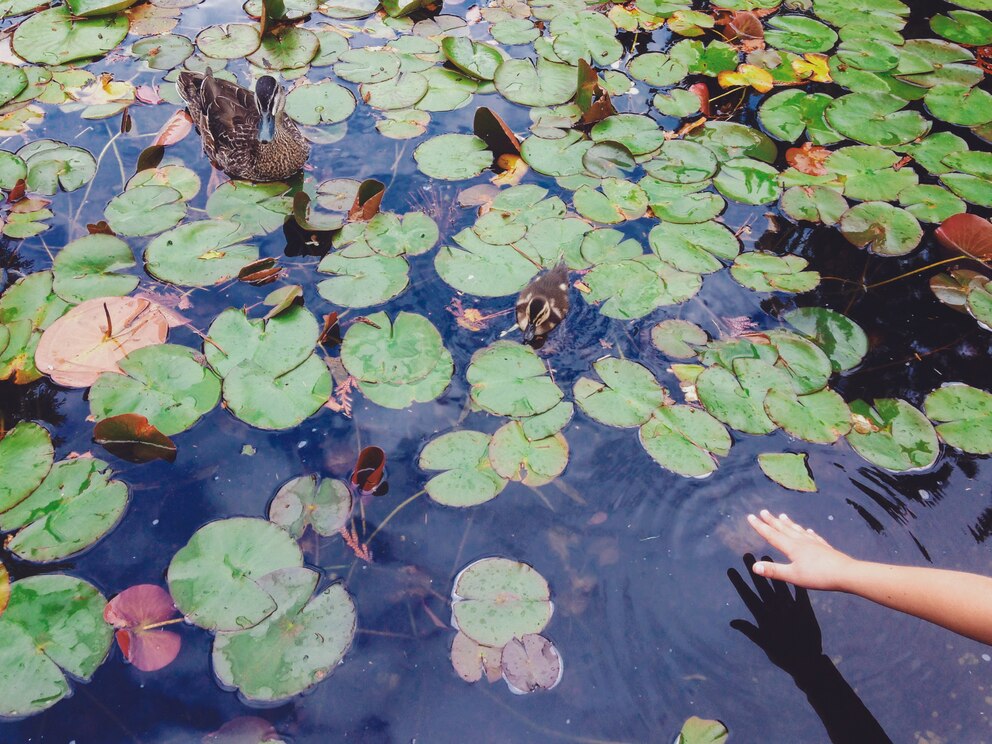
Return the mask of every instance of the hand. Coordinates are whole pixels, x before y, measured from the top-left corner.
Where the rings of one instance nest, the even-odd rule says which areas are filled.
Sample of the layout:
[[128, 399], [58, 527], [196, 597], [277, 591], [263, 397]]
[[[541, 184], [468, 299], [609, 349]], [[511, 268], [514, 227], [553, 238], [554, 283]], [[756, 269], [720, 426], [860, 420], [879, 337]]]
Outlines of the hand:
[[[822, 654], [821, 633], [806, 591], [799, 587], [794, 596], [787, 585], [779, 581], [769, 581], [754, 574], [755, 557], [748, 553], [743, 559], [754, 585], [754, 591], [735, 569], [728, 570], [728, 576], [755, 620], [754, 624], [744, 620], [734, 620], [730, 624], [762, 649], [773, 663], [795, 677], [811, 669]], [[767, 556], [763, 561], [777, 567]]]
[[856, 560], [832, 547], [811, 529], [805, 529], [791, 520], [784, 514], [776, 517], [766, 510], [762, 510], [759, 517], [748, 515], [747, 521], [764, 539], [787, 556], [792, 563], [786, 564], [775, 563], [766, 560], [754, 563], [753, 570], [755, 574], [770, 579], [784, 581], [810, 589], [843, 590], [845, 580], [855, 568]]

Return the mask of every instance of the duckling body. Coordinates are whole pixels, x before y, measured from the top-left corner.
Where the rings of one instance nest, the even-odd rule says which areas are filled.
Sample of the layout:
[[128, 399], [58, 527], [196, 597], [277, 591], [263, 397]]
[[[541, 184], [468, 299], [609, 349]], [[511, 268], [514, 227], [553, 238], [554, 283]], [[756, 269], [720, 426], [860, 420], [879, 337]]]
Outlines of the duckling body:
[[306, 162], [310, 149], [294, 122], [283, 111], [285, 93], [271, 76], [260, 77], [254, 93], [234, 83], [215, 78], [209, 68], [205, 74], [183, 72], [179, 74], [178, 89], [201, 136], [204, 151], [215, 165], [233, 178], [262, 182], [283, 180], [298, 172]]
[[555, 267], [534, 279], [521, 291], [516, 304], [516, 314], [517, 324], [523, 333], [525, 341], [529, 343], [543, 338], [560, 324], [569, 311], [568, 284], [568, 271], [565, 263], [562, 259]]

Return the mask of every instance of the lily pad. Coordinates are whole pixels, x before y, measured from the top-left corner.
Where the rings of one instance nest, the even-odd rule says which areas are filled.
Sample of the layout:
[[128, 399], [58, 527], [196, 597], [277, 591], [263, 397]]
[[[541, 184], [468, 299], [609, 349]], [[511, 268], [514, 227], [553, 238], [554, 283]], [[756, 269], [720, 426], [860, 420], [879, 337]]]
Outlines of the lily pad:
[[567, 465], [569, 452], [567, 442], [560, 433], [541, 439], [532, 440], [527, 437], [521, 423], [517, 421], [512, 421], [499, 428], [493, 435], [489, 448], [489, 460], [497, 476], [511, 480], [518, 481], [535, 488], [549, 483], [562, 473]]
[[806, 395], [798, 395], [790, 390], [777, 387], [768, 392], [764, 405], [769, 418], [791, 435], [806, 441], [829, 444], [848, 433], [851, 427], [850, 411], [843, 399], [834, 391], [826, 389]]
[[249, 55], [259, 48], [260, 40], [259, 31], [255, 25], [242, 23], [230, 23], [209, 26], [200, 31], [195, 38], [196, 45], [202, 54], [217, 59], [238, 59]]
[[65, 191], [75, 191], [90, 181], [96, 173], [96, 161], [87, 150], [46, 138], [33, 141], [18, 150], [17, 155], [25, 162], [27, 169], [26, 183], [30, 191], [47, 195], [54, 195], [60, 188]]
[[846, 371], [854, 368], [861, 362], [868, 350], [868, 338], [859, 325], [842, 314], [825, 308], [808, 307], [791, 311], [782, 317], [802, 334], [817, 344], [825, 353], [830, 360], [834, 371]]
[[318, 266], [318, 272], [335, 275], [331, 278], [318, 283], [318, 290], [323, 297], [336, 305], [347, 307], [368, 307], [381, 304], [397, 296], [407, 288], [409, 266], [405, 258], [380, 255], [361, 245], [356, 244], [341, 251], [329, 253], [323, 258]]
[[352, 496], [348, 486], [343, 481], [329, 478], [321, 479], [315, 475], [295, 477], [282, 485], [269, 505], [268, 514], [269, 520], [281, 526], [298, 540], [310, 525], [317, 534], [325, 536], [336, 535], [346, 524], [352, 512]]
[[260, 183], [232, 180], [221, 184], [208, 198], [206, 208], [209, 217], [215, 220], [227, 220], [238, 224], [245, 235], [264, 235], [279, 229], [293, 210], [293, 201], [287, 184], [279, 182]]
[[495, 246], [480, 239], [474, 231], [466, 229], [453, 236], [457, 246], [442, 246], [435, 257], [435, 269], [442, 279], [457, 290], [484, 297], [509, 295], [520, 291], [538, 271], [533, 261], [521, 254], [512, 246]]
[[928, 109], [935, 117], [949, 123], [967, 126], [978, 126], [992, 121], [992, 95], [980, 88], [953, 84], [943, 84], [930, 88], [924, 99]]
[[872, 406], [860, 399], [850, 404], [854, 424], [852, 431], [845, 437], [854, 450], [865, 459], [878, 466], [896, 472], [904, 472], [926, 469], [933, 465], [939, 454], [939, 444], [936, 432], [927, 417], [907, 402], [899, 399], [876, 399]]
[[542, 576], [529, 565], [504, 558], [493, 557], [481, 559], [469, 565], [456, 576], [452, 591], [452, 624], [469, 638], [484, 646], [501, 647], [514, 638], [519, 638], [529, 633], [540, 633], [550, 620], [553, 611], [548, 584]]
[[106, 462], [90, 457], [80, 457], [55, 463], [39, 486], [26, 498], [0, 515], [0, 531], [17, 533], [7, 538], [5, 547], [22, 559], [37, 562], [52, 562], [74, 555], [88, 548], [109, 532], [123, 516], [128, 500], [127, 486], [123, 482], [110, 480], [112, 474]]
[[291, 25], [280, 25], [273, 29], [262, 38], [259, 48], [247, 57], [248, 61], [258, 67], [268, 70], [286, 70], [305, 67], [316, 55], [319, 49], [319, 38], [308, 29]]
[[40, 485], [50, 470], [54, 461], [54, 451], [49, 434], [43, 427], [28, 421], [22, 421], [13, 427], [0, 441], [0, 513], [7, 511], [23, 501]]
[[476, 177], [493, 164], [493, 155], [482, 140], [473, 135], [455, 134], [445, 134], [430, 139], [418, 146], [414, 152], [414, 156], [420, 170], [430, 177], [445, 180], [461, 180]]
[[645, 155], [659, 149], [665, 142], [664, 133], [650, 117], [634, 114], [616, 114], [605, 119], [594, 125], [590, 133], [592, 139], [596, 142], [610, 141], [617, 142], [623, 145], [635, 156]]
[[818, 145], [826, 145], [839, 141], [843, 138], [828, 125], [824, 117], [825, 110], [832, 102], [834, 98], [822, 93], [807, 94], [801, 90], [787, 90], [776, 93], [765, 100], [761, 105], [758, 112], [759, 119], [765, 130], [778, 139], [788, 142], [794, 142], [806, 131], [811, 141]]
[[21, 717], [45, 710], [70, 694], [69, 677], [87, 682], [108, 654], [113, 635], [112, 627], [102, 619], [106, 600], [94, 586], [82, 580], [62, 573], [24, 578], [11, 584], [9, 605], [0, 618], [0, 634], [5, 639], [0, 648], [0, 682], [7, 691], [0, 705], [0, 717]]
[[187, 544], [176, 553], [168, 568], [168, 586], [176, 606], [190, 622], [206, 629], [220, 631], [237, 631], [256, 626], [277, 611], [278, 603], [272, 586], [261, 579], [279, 569], [303, 567], [303, 556], [295, 540], [282, 528], [263, 519], [237, 517], [210, 522], [195, 532]]
[[646, 423], [654, 411], [666, 401], [667, 391], [657, 381], [650, 371], [638, 363], [613, 357], [606, 357], [595, 362], [593, 367], [600, 379], [596, 381], [587, 377], [580, 377], [574, 388], [575, 401], [586, 414], [603, 424], [619, 427], [635, 427]]
[[794, 186], [786, 190], [781, 196], [781, 209], [791, 218], [798, 221], [821, 222], [828, 225], [836, 224], [849, 207], [848, 203], [840, 193], [833, 189], [826, 186], [813, 185], [811, 186]]
[[472, 400], [481, 408], [497, 415], [516, 417], [530, 416], [548, 411], [562, 399], [563, 394], [551, 379], [543, 362], [530, 347], [508, 341], [498, 341], [473, 354], [467, 373], [467, 379], [471, 386]]
[[788, 254], [781, 256], [761, 251], [753, 251], [739, 255], [730, 270], [733, 278], [744, 286], [759, 292], [771, 292], [778, 291], [798, 293], [808, 292], [817, 287], [820, 281], [819, 272], [805, 270], [808, 262], [799, 256]]
[[660, 322], [653, 327], [651, 333], [651, 339], [654, 346], [665, 355], [679, 359], [687, 359], [696, 356], [697, 352], [695, 347], [705, 345], [708, 340], [708, 335], [703, 329], [691, 322], [679, 319], [669, 319]]
[[681, 225], [673, 223], [663, 222], [652, 229], [649, 235], [649, 241], [653, 250], [663, 261], [680, 270], [699, 274], [712, 273], [723, 268], [721, 261], [730, 261], [737, 257], [741, 243], [731, 230], [719, 223], [711, 221], [695, 225]]
[[17, 26], [13, 36], [13, 47], [18, 55], [29, 62], [45, 65], [58, 65], [102, 56], [115, 48], [127, 36], [129, 25], [127, 17], [123, 14], [114, 14], [99, 18], [85, 19], [74, 19], [68, 6], [59, 6], [36, 12]]
[[787, 374], [768, 363], [757, 359], [737, 359], [732, 363], [733, 371], [720, 366], [709, 367], [696, 378], [696, 391], [700, 401], [707, 411], [720, 421], [742, 432], [753, 434], [767, 434], [778, 427], [766, 414], [763, 404], [768, 391], [780, 387], [791, 388]]
[[461, 430], [442, 435], [429, 442], [420, 454], [419, 465], [423, 470], [446, 471], [432, 477], [424, 486], [429, 496], [436, 502], [447, 506], [466, 507], [478, 505], [494, 498], [501, 493], [507, 481], [495, 473], [489, 459], [490, 436], [481, 432], [466, 430]]
[[259, 258], [258, 247], [240, 242], [245, 238], [239, 224], [222, 220], [208, 220], [185, 224], [160, 235], [149, 243], [144, 255], [146, 271], [162, 281], [177, 285], [204, 287], [216, 284], [237, 276], [241, 268]]
[[503, 61], [503, 57], [497, 49], [489, 45], [473, 41], [466, 37], [449, 36], [444, 38], [441, 43], [441, 49], [446, 59], [465, 75], [481, 80], [493, 80], [497, 69]]
[[928, 395], [924, 404], [927, 417], [937, 423], [936, 430], [941, 439], [951, 446], [966, 452], [983, 455], [992, 454], [992, 394], [982, 390], [960, 383], [952, 383], [939, 388]]
[[536, 63], [528, 59], [512, 59], [504, 60], [495, 73], [493, 80], [497, 91], [511, 102], [528, 106], [550, 106], [568, 102], [575, 94], [577, 87], [577, 74], [575, 68], [569, 65], [554, 63], [539, 57]]
[[870, 201], [856, 205], [847, 211], [840, 220], [840, 228], [843, 235], [851, 244], [868, 249], [872, 253], [883, 256], [902, 256], [908, 254], [918, 246], [923, 236], [923, 231], [918, 221], [910, 212], [882, 201]]
[[790, 453], [762, 453], [758, 455], [758, 465], [766, 476], [785, 488], [796, 491], [805, 492], [817, 492], [817, 487], [811, 475], [806, 461], [808, 456], [803, 453], [796, 454]]
[[916, 111], [902, 110], [907, 102], [897, 96], [886, 94], [875, 94], [853, 93], [834, 100], [825, 110], [826, 121], [836, 130], [851, 139], [870, 145], [892, 146], [905, 144], [922, 137], [929, 131], [932, 124]]
[[163, 344], [135, 350], [119, 362], [123, 374], [112, 372], [102, 374], [92, 385], [89, 396], [91, 414], [96, 420], [127, 413], [141, 414], [164, 435], [171, 436], [190, 428], [220, 401], [221, 383], [214, 373], [205, 367], [194, 350], [182, 346]]
[[331, 81], [326, 80], [313, 84], [306, 84], [294, 87], [286, 97], [285, 110], [289, 117], [301, 124], [312, 126], [338, 123], [350, 117], [356, 106], [355, 97], [349, 90]]
[[[327, 678], [339, 664], [350, 646], [356, 632], [357, 615], [354, 603], [342, 583], [335, 583], [313, 596], [320, 574], [302, 566], [277, 569], [257, 579], [257, 588], [269, 596], [276, 605], [274, 611], [252, 628], [238, 632], [219, 632], [215, 638], [212, 655], [214, 671], [222, 686], [237, 689], [246, 700], [269, 704], [290, 698], [305, 691]], [[266, 660], [266, 664], [258, 664], [260, 653]]]
[[105, 210], [105, 218], [116, 234], [132, 237], [157, 234], [177, 225], [186, 216], [187, 206], [181, 193], [170, 187], [154, 185], [148, 185], [128, 190], [110, 200]]
[[717, 469], [716, 455], [724, 456], [730, 452], [731, 438], [725, 427], [714, 417], [702, 409], [685, 405], [666, 405], [656, 410], [650, 419], [639, 430], [639, 440], [649, 455], [662, 467], [683, 476], [697, 478], [706, 477]]

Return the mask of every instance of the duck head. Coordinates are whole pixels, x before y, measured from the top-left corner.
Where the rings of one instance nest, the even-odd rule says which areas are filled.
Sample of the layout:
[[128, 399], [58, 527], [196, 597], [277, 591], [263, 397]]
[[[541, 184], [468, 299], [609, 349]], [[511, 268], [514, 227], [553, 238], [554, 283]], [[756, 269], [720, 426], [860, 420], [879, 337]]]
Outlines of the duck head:
[[255, 88], [255, 98], [260, 118], [258, 133], [258, 140], [262, 143], [270, 143], [275, 137], [276, 123], [277, 118], [284, 108], [285, 100], [285, 93], [272, 76], [266, 75], [259, 78]]

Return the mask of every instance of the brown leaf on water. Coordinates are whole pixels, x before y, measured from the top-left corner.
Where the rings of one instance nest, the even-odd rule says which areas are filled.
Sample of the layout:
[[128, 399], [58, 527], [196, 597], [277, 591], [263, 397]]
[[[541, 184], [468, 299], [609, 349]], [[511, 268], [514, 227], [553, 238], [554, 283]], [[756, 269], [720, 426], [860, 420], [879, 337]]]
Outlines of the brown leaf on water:
[[520, 155], [520, 142], [514, 133], [497, 113], [486, 107], [479, 107], [475, 113], [473, 129], [475, 135], [484, 141], [487, 147], [493, 154], [496, 159], [505, 154]]
[[129, 462], [144, 463], [159, 459], [174, 462], [177, 450], [175, 444], [144, 417], [138, 414], [129, 413], [110, 417], [102, 420], [94, 426], [93, 441], [102, 446], [110, 453]]
[[332, 312], [323, 316], [323, 326], [317, 342], [317, 344], [329, 349], [336, 347], [342, 343], [342, 339], [337, 312]]
[[454, 637], [450, 652], [451, 662], [457, 674], [465, 681], [471, 683], [478, 682], [484, 675], [491, 684], [498, 681], [502, 675], [500, 664], [502, 649], [478, 644], [460, 631]]
[[501, 657], [501, 665], [503, 676], [511, 690], [520, 693], [528, 693], [540, 690], [549, 690], [555, 687], [560, 680], [562, 669], [560, 656], [551, 641], [538, 634], [526, 634], [521, 639], [513, 638], [503, 649]]
[[184, 108], [175, 112], [159, 131], [151, 146], [166, 146], [175, 144], [182, 140], [192, 131], [193, 123], [188, 113]]
[[57, 383], [69, 387], [90, 387], [103, 372], [121, 372], [118, 362], [135, 349], [166, 342], [169, 325], [168, 320], [157, 305], [145, 299], [133, 297], [107, 297], [91, 299], [71, 309], [48, 328], [42, 335], [35, 356], [36, 368]]
[[98, 234], [115, 235], [114, 231], [111, 229], [106, 221], [102, 220], [95, 223], [90, 223], [86, 225], [88, 234]]
[[273, 282], [280, 274], [282, 269], [277, 266], [276, 258], [267, 257], [257, 260], [246, 265], [239, 271], [238, 279], [254, 286], [261, 286]]
[[804, 174], [816, 176], [824, 175], [829, 172], [825, 165], [826, 161], [833, 152], [824, 147], [814, 145], [810, 142], [806, 142], [800, 147], [788, 148], [785, 155], [787, 163]]
[[10, 191], [7, 198], [8, 203], [13, 203], [23, 199], [26, 193], [26, 181], [23, 179], [18, 179], [14, 186]]
[[367, 221], [372, 219], [378, 212], [384, 195], [385, 185], [381, 182], [374, 179], [366, 179], [359, 187], [357, 195], [348, 215], [348, 219], [352, 221]]
[[981, 261], [987, 261], [992, 259], [992, 223], [977, 215], [969, 213], [961, 213], [952, 216], [947, 219], [936, 229], [935, 234], [941, 244], [946, 248], [977, 259]]

